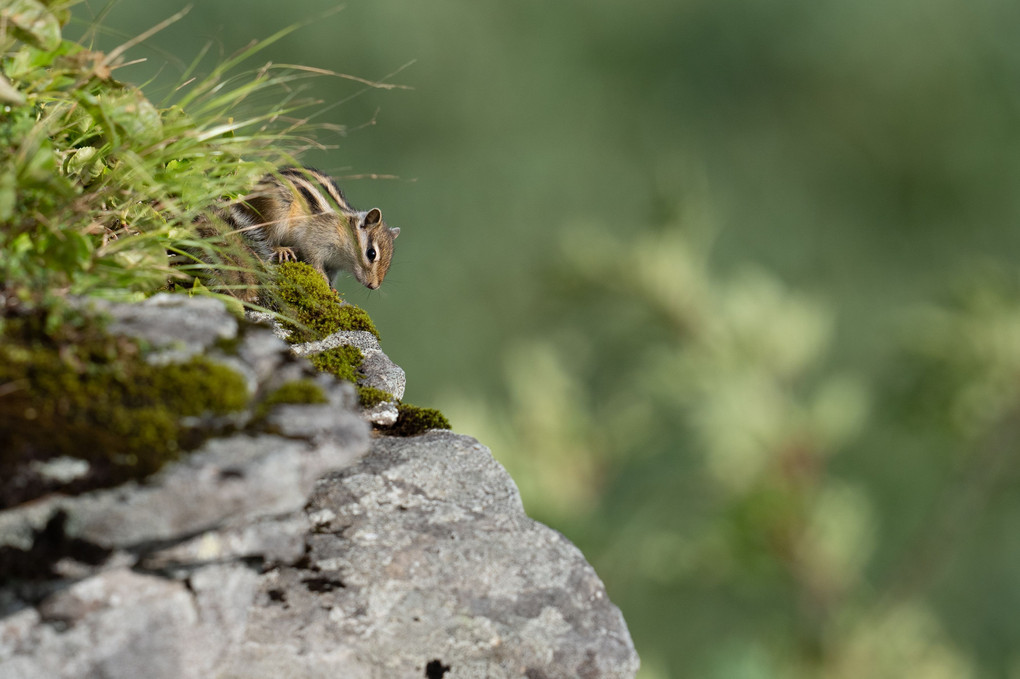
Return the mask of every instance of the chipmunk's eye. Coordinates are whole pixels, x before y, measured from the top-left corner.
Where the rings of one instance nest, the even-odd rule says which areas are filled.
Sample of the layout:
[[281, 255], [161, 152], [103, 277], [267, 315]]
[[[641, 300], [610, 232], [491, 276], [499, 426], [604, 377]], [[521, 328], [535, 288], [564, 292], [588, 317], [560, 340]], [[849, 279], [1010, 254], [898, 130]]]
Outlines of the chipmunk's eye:
[[366, 253], [369, 262], [374, 262], [377, 255], [376, 251], [374, 247], [369, 247]]

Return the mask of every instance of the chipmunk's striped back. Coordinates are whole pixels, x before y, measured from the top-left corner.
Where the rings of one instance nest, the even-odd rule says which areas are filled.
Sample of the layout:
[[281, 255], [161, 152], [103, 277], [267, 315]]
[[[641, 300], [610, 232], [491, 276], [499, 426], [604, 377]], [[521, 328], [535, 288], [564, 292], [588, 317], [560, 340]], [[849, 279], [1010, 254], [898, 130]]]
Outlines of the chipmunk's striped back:
[[235, 227], [243, 233], [257, 254], [265, 260], [295, 260], [308, 262], [330, 282], [340, 270], [351, 272], [363, 284], [375, 290], [382, 282], [392, 260], [393, 242], [399, 233], [399, 228], [390, 228], [383, 221], [378, 207], [363, 213], [352, 207], [335, 181], [326, 174], [310, 168], [288, 167], [266, 176], [252, 195], [230, 207], [229, 217]]
[[333, 178], [311, 168], [292, 168], [281, 169], [280, 176], [290, 182], [305, 200], [312, 214], [334, 211], [346, 213], [355, 212], [348, 202]]

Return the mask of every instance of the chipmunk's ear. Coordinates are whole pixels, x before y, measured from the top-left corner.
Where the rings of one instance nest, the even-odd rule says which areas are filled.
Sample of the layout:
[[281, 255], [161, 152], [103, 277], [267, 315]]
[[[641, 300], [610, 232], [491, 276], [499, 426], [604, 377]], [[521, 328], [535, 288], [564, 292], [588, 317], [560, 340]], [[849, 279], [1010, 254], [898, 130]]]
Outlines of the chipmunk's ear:
[[381, 212], [378, 208], [374, 208], [367, 212], [365, 219], [365, 227], [369, 227], [379, 223], [382, 219]]
[[394, 239], [398, 236], [400, 232], [400, 228], [398, 227], [393, 227], [389, 229], [392, 236]]

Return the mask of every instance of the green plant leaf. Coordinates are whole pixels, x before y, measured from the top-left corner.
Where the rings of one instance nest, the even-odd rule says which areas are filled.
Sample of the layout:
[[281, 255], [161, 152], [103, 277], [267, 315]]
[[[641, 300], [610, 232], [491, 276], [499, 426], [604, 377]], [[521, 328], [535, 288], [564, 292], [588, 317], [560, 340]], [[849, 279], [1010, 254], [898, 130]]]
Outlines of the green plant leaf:
[[162, 122], [158, 111], [144, 96], [139, 90], [128, 90], [116, 95], [102, 98], [100, 104], [108, 117], [126, 133], [132, 142], [142, 145], [156, 142], [161, 138]]
[[17, 179], [15, 175], [12, 171], [8, 171], [0, 175], [0, 222], [7, 222], [13, 217], [15, 210], [17, 193], [16, 189], [17, 183]]
[[9, 81], [0, 73], [0, 102], [16, 105], [20, 105], [25, 103], [25, 98], [23, 94], [11, 85]]
[[11, 254], [20, 256], [33, 249], [32, 238], [28, 233], [23, 233], [19, 235], [12, 241], [10, 249]]
[[60, 22], [43, 4], [34, 0], [10, 0], [9, 5], [0, 11], [0, 15], [14, 27], [15, 36], [45, 50], [52, 50], [57, 48], [61, 41]]
[[65, 172], [83, 183], [87, 183], [101, 175], [105, 169], [102, 159], [97, 157], [98, 150], [92, 146], [85, 146], [73, 150], [67, 154], [64, 164]]

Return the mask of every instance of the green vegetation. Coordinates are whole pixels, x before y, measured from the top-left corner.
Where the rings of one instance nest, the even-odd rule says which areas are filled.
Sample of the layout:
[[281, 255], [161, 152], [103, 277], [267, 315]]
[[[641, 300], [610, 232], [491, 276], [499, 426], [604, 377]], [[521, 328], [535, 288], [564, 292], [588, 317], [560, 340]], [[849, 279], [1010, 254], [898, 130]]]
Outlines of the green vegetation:
[[[202, 78], [189, 78], [171, 100], [157, 107], [137, 88], [114, 79], [131, 41], [105, 54], [61, 37], [61, 25], [68, 19], [70, 2], [23, 0], [0, 8], [0, 101], [0, 298], [4, 314], [0, 326], [0, 496], [10, 505], [52, 489], [45, 480], [27, 480], [14, 472], [29, 463], [69, 455], [89, 461], [88, 472], [61, 490], [85, 490], [145, 477], [211, 435], [218, 425], [200, 416], [236, 413], [249, 407], [246, 382], [236, 371], [200, 357], [177, 365], [155, 366], [144, 360], [144, 347], [105, 334], [99, 321], [78, 312], [64, 302], [68, 294], [138, 299], [165, 287], [169, 278], [183, 281], [235, 260], [230, 246], [199, 237], [195, 225], [213, 223], [209, 207], [244, 190], [271, 165], [286, 158], [301, 124], [277, 122], [282, 114], [304, 105], [292, 95], [268, 111], [230, 121], [246, 98], [292, 85], [296, 74], [268, 71], [240, 78], [228, 72], [264, 44], [256, 45]], [[181, 266], [171, 267], [170, 252], [183, 259]], [[196, 282], [196, 292], [210, 291]]]
[[322, 339], [340, 330], [365, 330], [379, 338], [379, 334], [367, 313], [358, 307], [344, 302], [339, 294], [308, 264], [301, 262], [285, 262], [276, 267], [272, 293], [275, 297], [274, 302], [278, 307], [286, 328], [292, 331], [288, 341], [298, 343]]
[[[1011, 505], [1020, 405], [1020, 275], [1003, 266], [975, 271], [941, 300], [905, 311], [899, 332], [886, 338], [888, 352], [874, 373], [850, 370], [835, 359], [838, 319], [824, 299], [797, 291], [754, 266], [723, 276], [715, 271], [707, 248], [678, 224], [630, 242], [594, 229], [579, 250], [576, 233], [565, 234], [557, 276], [561, 292], [584, 320], [550, 326], [544, 336], [518, 346], [508, 362], [506, 402], [461, 404], [458, 416], [486, 426], [484, 442], [499, 451], [533, 510], [587, 545], [614, 598], [645, 613], [628, 618], [634, 635], [653, 648], [681, 648], [684, 656], [714, 648], [700, 660], [709, 676], [790, 677], [977, 676], [958, 621], [942, 616], [977, 589], [993, 595], [1013, 589], [1011, 561], [987, 535], [1007, 535], [1012, 521], [987, 514]], [[667, 674], [660, 659], [644, 672]], [[991, 582], [974, 583], [969, 574], [981, 574]]]
[[[194, 77], [197, 61], [182, 74], [182, 84], [164, 104], [153, 104], [138, 88], [115, 80], [113, 73], [124, 64], [128, 42], [106, 53], [61, 38], [60, 23], [67, 19], [70, 2], [23, 0], [2, 10], [5, 21], [16, 30], [0, 33], [0, 97], [5, 105], [0, 120], [0, 153], [5, 160], [0, 171], [0, 276], [6, 293], [37, 304], [49, 304], [54, 297], [68, 293], [135, 299], [166, 286], [168, 278], [204, 294], [233, 292], [241, 284], [231, 283], [230, 271], [257, 274], [257, 264], [229, 242], [210, 207], [245, 193], [268, 168], [292, 160], [292, 153], [307, 145], [307, 122], [292, 116], [312, 102], [298, 96], [300, 81], [311, 74], [269, 67], [246, 75], [234, 73], [240, 63], [287, 32], [282, 32], [221, 63], [207, 77]], [[279, 99], [262, 111], [253, 111], [248, 101], [275, 96]], [[167, 252], [175, 253], [178, 266], [172, 267]], [[189, 283], [193, 276], [205, 279], [205, 285]]]
[[357, 347], [344, 345], [318, 353], [309, 357], [312, 364], [321, 371], [328, 372], [341, 379], [354, 383], [358, 380], [358, 370], [363, 360], [363, 354]]
[[[284, 326], [291, 331], [288, 341], [295, 343], [320, 340], [340, 330], [364, 330], [380, 337], [367, 313], [358, 307], [345, 302], [311, 266], [301, 262], [287, 262], [276, 267], [275, 284], [268, 290], [275, 296], [273, 304], [279, 309]], [[394, 401], [393, 395], [379, 389], [358, 384], [360, 367], [364, 359], [362, 352], [355, 346], [340, 346], [308, 357], [315, 367], [354, 384], [359, 397], [359, 404], [367, 409], [385, 401]], [[379, 429], [386, 434], [401, 436], [413, 436], [430, 429], [440, 428], [449, 429], [450, 424], [441, 411], [400, 403], [398, 421], [393, 427]]]
[[408, 404], [401, 403], [398, 407], [398, 418], [394, 426], [384, 431], [389, 434], [399, 436], [414, 436], [432, 429], [450, 429], [451, 425], [444, 415], [438, 410], [429, 408], [424, 408]]
[[[312, 364], [317, 368], [354, 384], [362, 407], [369, 408], [386, 401], [396, 401], [392, 394], [377, 388], [358, 384], [360, 366], [364, 358], [362, 352], [357, 347], [344, 345], [324, 351], [309, 357]], [[383, 434], [399, 436], [413, 436], [430, 429], [450, 429], [450, 423], [439, 410], [419, 407], [398, 402], [398, 419], [394, 426], [380, 429]]]
[[[196, 76], [204, 52], [185, 69], [169, 97], [157, 105], [138, 88], [113, 78], [130, 47], [182, 17], [184, 12], [105, 53], [61, 36], [72, 2], [23, 0], [0, 7], [0, 306], [0, 498], [13, 505], [57, 487], [19, 475], [26, 465], [68, 455], [89, 461], [88, 471], [61, 490], [80, 491], [148, 476], [222, 427], [235, 427], [251, 406], [243, 376], [201, 356], [177, 365], [155, 366], [145, 360], [145, 347], [105, 334], [99, 320], [83, 315], [65, 301], [69, 294], [136, 300], [165, 288], [222, 296], [240, 308], [235, 295], [250, 303], [251, 285], [276, 284], [278, 296], [264, 295], [295, 321], [295, 336], [321, 337], [342, 328], [377, 332], [365, 312], [346, 304], [309, 267], [284, 266], [278, 278], [268, 276], [218, 218], [215, 207], [244, 194], [267, 169], [294, 161], [294, 154], [316, 144], [306, 135], [315, 128], [296, 114], [315, 103], [301, 96], [302, 80], [323, 72], [269, 64], [248, 74], [235, 72], [240, 64], [290, 31], [286, 29], [216, 64], [207, 76]], [[258, 415], [277, 403], [322, 402], [325, 394], [311, 380], [284, 385], [255, 408]], [[331, 370], [355, 382], [361, 353], [354, 348], [325, 356]], [[242, 414], [221, 424], [207, 416]], [[366, 399], [379, 398], [372, 390], [363, 390]], [[236, 342], [220, 342], [227, 353]]]
[[285, 384], [269, 394], [260, 402], [257, 416], [264, 416], [273, 407], [280, 404], [306, 404], [327, 403], [328, 399], [320, 386], [310, 379], [300, 379]]
[[370, 408], [381, 403], [389, 401], [395, 401], [394, 396], [390, 393], [374, 387], [368, 386], [358, 385], [356, 387], [359, 397], [359, 403], [366, 408]]

